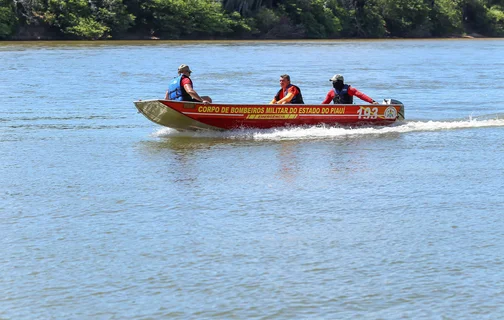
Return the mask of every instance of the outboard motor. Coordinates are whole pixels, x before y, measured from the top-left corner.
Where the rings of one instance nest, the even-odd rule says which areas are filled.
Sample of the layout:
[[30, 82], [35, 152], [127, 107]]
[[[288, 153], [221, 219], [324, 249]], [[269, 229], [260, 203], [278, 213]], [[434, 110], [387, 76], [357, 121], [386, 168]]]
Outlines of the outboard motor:
[[405, 119], [404, 114], [405, 114], [404, 109], [404, 105], [401, 101], [393, 99], [384, 99], [382, 103], [382, 104], [386, 104], [388, 105], [392, 104], [397, 105], [401, 105], [400, 109], [398, 113], [398, 120], [403, 120]]

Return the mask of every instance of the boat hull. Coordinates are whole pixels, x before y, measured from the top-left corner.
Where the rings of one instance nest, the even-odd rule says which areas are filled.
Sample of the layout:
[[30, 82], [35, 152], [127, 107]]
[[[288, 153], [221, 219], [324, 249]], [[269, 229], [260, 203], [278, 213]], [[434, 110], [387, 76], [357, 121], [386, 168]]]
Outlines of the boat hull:
[[297, 104], [274, 105], [268, 104], [264, 105], [252, 104], [207, 104], [166, 100], [146, 100], [134, 102], [139, 112], [152, 121], [160, 125], [179, 130], [227, 130], [241, 128], [258, 128], [262, 129], [291, 126], [310, 126], [323, 124], [328, 125], [388, 125], [398, 120], [404, 119], [404, 106], [400, 104], [346, 105], [313, 105]]

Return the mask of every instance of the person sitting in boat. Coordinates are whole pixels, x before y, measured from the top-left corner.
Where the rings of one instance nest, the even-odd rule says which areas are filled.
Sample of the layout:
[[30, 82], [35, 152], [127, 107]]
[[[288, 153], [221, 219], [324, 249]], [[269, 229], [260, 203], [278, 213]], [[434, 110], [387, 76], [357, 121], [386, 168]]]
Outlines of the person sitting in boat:
[[304, 104], [302, 96], [301, 91], [298, 87], [290, 83], [290, 76], [286, 74], [280, 76], [280, 84], [281, 88], [270, 103], [271, 104], [284, 104], [288, 103], [297, 104]]
[[328, 104], [332, 101], [336, 104], [353, 104], [353, 96], [356, 96], [362, 100], [373, 104], [377, 104], [379, 103], [350, 85], [344, 83], [344, 77], [339, 74], [335, 74], [329, 81], [333, 83], [333, 88], [328, 92], [325, 99], [321, 104]]
[[167, 91], [165, 96], [165, 100], [187, 101], [198, 102], [202, 102], [205, 104], [211, 103], [212, 99], [208, 96], [201, 96], [194, 90], [192, 80], [189, 78], [192, 72], [188, 65], [183, 64], [178, 67], [178, 76], [173, 79], [170, 83]]

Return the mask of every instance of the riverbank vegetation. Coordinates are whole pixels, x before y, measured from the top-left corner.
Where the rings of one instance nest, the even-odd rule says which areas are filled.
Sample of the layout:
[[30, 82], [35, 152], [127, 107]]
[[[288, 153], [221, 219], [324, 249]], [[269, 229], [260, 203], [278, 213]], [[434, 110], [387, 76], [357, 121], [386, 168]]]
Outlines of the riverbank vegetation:
[[316, 39], [401, 37], [406, 38], [435, 37], [446, 37], [476, 34], [491, 37], [504, 37], [504, 0], [143, 0], [0, 0], [0, 39], [27, 40], [46, 39], [51, 40], [96, 39]]

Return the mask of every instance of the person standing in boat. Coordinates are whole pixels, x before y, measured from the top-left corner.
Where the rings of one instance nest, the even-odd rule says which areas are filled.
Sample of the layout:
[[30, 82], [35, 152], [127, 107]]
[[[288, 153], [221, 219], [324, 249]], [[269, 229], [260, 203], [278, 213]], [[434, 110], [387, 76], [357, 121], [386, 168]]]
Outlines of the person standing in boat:
[[329, 81], [333, 83], [333, 88], [328, 92], [325, 99], [321, 104], [328, 104], [332, 101], [336, 104], [353, 104], [353, 96], [356, 96], [362, 100], [374, 104], [379, 104], [377, 102], [365, 94], [359, 91], [355, 88], [350, 85], [344, 83], [344, 77], [339, 74], [335, 74]]
[[286, 74], [280, 76], [280, 84], [281, 88], [270, 103], [271, 104], [284, 104], [288, 103], [297, 104], [304, 104], [300, 88], [290, 83], [290, 76]]
[[165, 100], [187, 101], [198, 102], [202, 102], [205, 104], [211, 103], [212, 99], [208, 96], [201, 96], [194, 90], [192, 80], [189, 78], [192, 72], [188, 65], [183, 64], [178, 67], [178, 76], [173, 79], [170, 83], [167, 91], [165, 96]]

